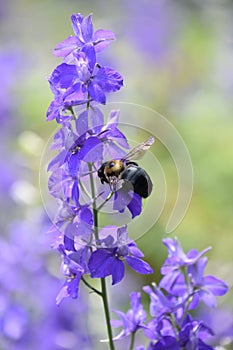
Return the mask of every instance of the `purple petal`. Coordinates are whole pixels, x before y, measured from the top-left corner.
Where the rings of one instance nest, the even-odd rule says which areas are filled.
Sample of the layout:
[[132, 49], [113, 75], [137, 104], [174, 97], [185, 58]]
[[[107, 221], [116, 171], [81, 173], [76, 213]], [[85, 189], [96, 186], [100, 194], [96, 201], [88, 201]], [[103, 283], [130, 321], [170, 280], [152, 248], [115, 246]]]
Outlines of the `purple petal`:
[[46, 113], [46, 121], [50, 121], [54, 119], [60, 119], [60, 109], [61, 107], [59, 103], [58, 105], [56, 100], [53, 100], [50, 104], [48, 109]]
[[73, 298], [77, 298], [78, 296], [78, 292], [79, 284], [82, 274], [80, 273], [78, 273], [75, 278], [72, 279], [71, 282], [68, 283], [68, 286], [67, 291], [70, 297]]
[[86, 103], [88, 102], [86, 87], [81, 83], [79, 82], [68, 88], [63, 97], [64, 99], [64, 105], [67, 107], [78, 105]]
[[77, 120], [76, 121], [76, 129], [79, 136], [83, 135], [87, 132], [88, 128], [88, 111], [86, 110], [79, 115]]
[[206, 257], [200, 258], [195, 264], [188, 266], [188, 273], [191, 274], [193, 279], [194, 279], [196, 285], [197, 284], [201, 284], [205, 268], [207, 264], [208, 260], [208, 258]]
[[179, 259], [182, 263], [186, 258], [186, 256], [178, 240], [176, 239], [166, 238], [162, 240], [163, 244], [167, 247], [168, 251], [168, 257], [172, 257], [174, 256], [177, 260]]
[[213, 347], [206, 344], [199, 338], [198, 341], [198, 349], [201, 350], [214, 350], [214, 349]]
[[136, 312], [139, 308], [141, 305], [141, 294], [138, 292], [132, 292], [130, 295], [130, 303], [131, 309], [132, 309]]
[[199, 296], [199, 300], [206, 304], [208, 307], [212, 308], [216, 307], [216, 300], [215, 296], [211, 292], [207, 290], [205, 291], [206, 290], [201, 290], [201, 292], [200, 290], [198, 294]]
[[69, 174], [73, 177], [75, 177], [79, 174], [78, 173], [80, 166], [80, 159], [79, 152], [76, 153], [72, 154], [71, 153], [69, 160], [68, 159], [68, 164]]
[[[124, 134], [118, 129], [114, 127], [111, 127], [111, 125], [106, 125], [105, 129], [107, 130], [103, 133], [103, 136], [105, 139], [108, 138], [119, 144], [120, 146], [125, 148], [128, 149], [129, 147], [128, 142]], [[118, 158], [120, 157], [119, 155]]]
[[193, 296], [189, 305], [189, 310], [192, 310], [197, 308], [199, 304], [200, 300], [199, 293], [195, 293]]
[[99, 133], [101, 130], [104, 124], [104, 118], [103, 114], [99, 108], [92, 106], [91, 106], [90, 110], [90, 114], [91, 128], [92, 128], [94, 133]]
[[58, 294], [56, 298], [56, 304], [59, 305], [60, 305], [61, 301], [65, 298], [69, 297], [68, 289], [68, 285], [66, 283], [62, 288]]
[[116, 71], [109, 67], [105, 66], [100, 68], [93, 80], [93, 83], [98, 84], [104, 92], [113, 92], [119, 90], [123, 85], [123, 79], [121, 75]]
[[92, 212], [89, 208], [85, 206], [86, 207], [82, 207], [80, 211], [80, 221], [84, 221], [86, 223], [90, 225], [93, 225], [93, 216]]
[[64, 63], [62, 63], [62, 64], [56, 67], [51, 76], [48, 80], [58, 88], [67, 88], [71, 86], [76, 78], [77, 78], [77, 72], [76, 67], [75, 65], [71, 65]]
[[62, 151], [56, 156], [52, 159], [48, 165], [47, 171], [53, 171], [64, 163], [64, 161], [67, 155], [67, 151], [65, 150], [63, 151]]
[[89, 84], [88, 87], [88, 91], [90, 95], [91, 98], [95, 101], [101, 104], [106, 104], [106, 98], [105, 93], [104, 93], [102, 88], [97, 84], [94, 83], [92, 79]]
[[151, 268], [149, 264], [142, 260], [138, 258], [131, 256], [127, 256], [125, 259], [128, 264], [132, 269], [141, 274], [149, 274], [153, 273], [153, 269]]
[[94, 68], [96, 63], [96, 55], [95, 50], [93, 46], [94, 45], [87, 43], [89, 44], [85, 44], [82, 49], [82, 52], [85, 53], [86, 58], [88, 61], [88, 67], [90, 71], [93, 71]]
[[123, 279], [125, 270], [124, 263], [120, 260], [116, 258], [113, 260], [112, 267], [112, 285], [114, 285], [118, 283]]
[[186, 260], [187, 264], [192, 264], [198, 261], [201, 257], [203, 255], [209, 251], [210, 249], [211, 251], [211, 247], [207, 247], [207, 248], [203, 250], [203, 251], [199, 253], [198, 251], [194, 249], [190, 250], [187, 254], [187, 258]]
[[72, 14], [71, 19], [72, 23], [72, 27], [74, 32], [76, 36], [79, 40], [82, 39], [81, 24], [83, 20], [83, 18], [82, 14], [78, 13], [79, 14]]
[[134, 217], [140, 215], [142, 208], [142, 197], [141, 197], [136, 193], [134, 193], [132, 198], [130, 202], [127, 206], [131, 213], [133, 219]]
[[[122, 326], [122, 324], [121, 320], [111, 320], [111, 326], [114, 328], [118, 328]], [[114, 312], [116, 311], [114, 310], [110, 310]]]
[[107, 122], [107, 126], [106, 126], [107, 128], [111, 127], [112, 129], [112, 127], [116, 128], [118, 126], [119, 122], [120, 110], [112, 110], [109, 115], [108, 118]]
[[113, 310], [113, 312], [117, 314], [121, 320], [119, 326], [122, 326], [123, 327], [125, 332], [127, 332], [124, 334], [127, 334], [130, 330], [130, 324], [129, 320], [126, 315], [126, 314], [121, 311], [117, 310]]
[[166, 274], [162, 273], [164, 275], [159, 284], [160, 287], [163, 288], [168, 291], [172, 290], [173, 286], [175, 285], [177, 280], [181, 275], [180, 271], [174, 269], [174, 270]]
[[151, 350], [179, 350], [181, 349], [178, 342], [177, 341], [174, 337], [170, 336], [164, 336], [161, 340], [156, 343], [152, 348], [151, 346]]
[[104, 144], [105, 148], [105, 152], [110, 159], [114, 159], [123, 158], [126, 154], [127, 153], [114, 143], [112, 142], [107, 142]]
[[64, 242], [64, 246], [66, 250], [70, 251], [74, 251], [75, 249], [74, 245], [74, 241], [73, 238], [70, 238], [72, 233], [73, 236], [72, 227], [69, 227], [73, 225], [71, 224], [67, 226], [65, 231]]
[[83, 18], [83, 20], [81, 24], [82, 33], [84, 41], [87, 43], [92, 41], [93, 33], [92, 15], [90, 13], [87, 17]]
[[79, 188], [78, 183], [76, 180], [73, 185], [71, 197], [76, 206], [79, 206]]
[[106, 249], [99, 249], [92, 253], [88, 265], [90, 272], [92, 278], [98, 278], [96, 277], [102, 278], [112, 274], [112, 265], [115, 259], [113, 256], [111, 251]]
[[79, 157], [86, 162], [93, 162], [104, 159], [103, 158], [103, 145], [101, 141], [96, 137], [89, 137], [79, 152]]
[[99, 29], [94, 33], [93, 40], [95, 47], [96, 52], [100, 52], [101, 51], [111, 44], [111, 42], [115, 40], [115, 35], [112, 31], [108, 30]]
[[61, 42], [56, 45], [53, 52], [55, 56], [60, 57], [64, 57], [71, 53], [72, 51], [76, 49], [76, 47], [80, 45], [81, 44], [77, 37], [73, 36], [69, 36], [68, 38]]
[[89, 243], [90, 241], [90, 240], [92, 232], [92, 227], [91, 227], [87, 224], [84, 222], [79, 222], [73, 225], [75, 226], [73, 234], [80, 239], [81, 244], [86, 243], [84, 242]]
[[130, 242], [128, 245], [129, 250], [132, 255], [138, 258], [140, 258], [144, 257], [144, 255], [142, 251], [138, 248], [134, 242]]
[[215, 296], [221, 296], [227, 293], [227, 292], [229, 288], [227, 284], [223, 281], [213, 276], [210, 275], [203, 278], [203, 283], [205, 287], [206, 288], [212, 292]]
[[[120, 188], [116, 193], [115, 191], [114, 196], [113, 209], [116, 210], [120, 211], [120, 212], [125, 209], [125, 208], [131, 201], [132, 195], [132, 191], [128, 192], [125, 188]], [[123, 184], [123, 186], [125, 182], [126, 183], [125, 181]]]

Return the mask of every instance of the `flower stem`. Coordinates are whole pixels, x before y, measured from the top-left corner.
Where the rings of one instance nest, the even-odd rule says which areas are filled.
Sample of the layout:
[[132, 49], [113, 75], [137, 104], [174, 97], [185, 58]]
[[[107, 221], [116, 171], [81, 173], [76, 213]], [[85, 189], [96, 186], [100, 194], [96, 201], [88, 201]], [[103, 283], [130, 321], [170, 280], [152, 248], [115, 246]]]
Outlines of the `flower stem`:
[[103, 202], [100, 206], [99, 204], [99, 208], [98, 206], [97, 210], [98, 212], [101, 208], [102, 210], [102, 208], [112, 197], [114, 193], [115, 192], [111, 192], [108, 196]]
[[109, 341], [109, 345], [111, 350], [114, 350], [114, 346], [112, 332], [110, 320], [110, 316], [108, 302], [107, 294], [106, 283], [105, 278], [101, 278], [101, 282], [102, 296], [104, 308], [106, 321], [108, 335]]
[[[110, 350], [115, 350], [114, 346], [112, 332], [110, 320], [110, 315], [108, 301], [106, 283], [105, 278], [101, 278], [101, 291], [99, 295], [102, 297], [105, 315], [106, 321], [107, 330]], [[92, 169], [92, 164], [88, 162], [88, 166], [90, 173], [90, 182], [92, 198], [94, 199], [93, 203], [93, 207], [94, 227], [94, 232], [95, 238], [97, 241], [99, 237], [98, 232], [98, 209], [96, 205], [95, 187]]]
[[98, 290], [92, 286], [85, 280], [83, 276], [82, 275], [81, 279], [86, 286], [94, 292], [100, 296], [102, 296], [102, 293]]
[[[94, 231], [95, 239], [98, 240], [98, 211], [96, 205], [96, 201], [94, 199], [93, 203], [93, 208], [94, 226]], [[93, 175], [92, 170], [92, 164], [90, 163], [88, 163], [88, 166], [90, 174], [90, 180], [91, 192], [92, 198], [95, 199], [95, 188]]]
[[135, 338], [135, 332], [132, 332], [131, 335], [131, 340], [129, 350], [133, 350]]

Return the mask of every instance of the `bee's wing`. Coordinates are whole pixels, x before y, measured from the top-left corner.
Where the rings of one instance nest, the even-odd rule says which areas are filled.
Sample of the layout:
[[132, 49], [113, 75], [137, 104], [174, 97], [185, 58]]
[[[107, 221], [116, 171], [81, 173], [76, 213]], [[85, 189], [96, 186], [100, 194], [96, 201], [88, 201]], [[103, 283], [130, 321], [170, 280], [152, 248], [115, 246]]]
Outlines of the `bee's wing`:
[[140, 159], [144, 156], [145, 152], [149, 149], [154, 142], [154, 138], [155, 137], [151, 136], [149, 138], [142, 143], [137, 146], [129, 151], [122, 159], [123, 162], [127, 160], [135, 160]]

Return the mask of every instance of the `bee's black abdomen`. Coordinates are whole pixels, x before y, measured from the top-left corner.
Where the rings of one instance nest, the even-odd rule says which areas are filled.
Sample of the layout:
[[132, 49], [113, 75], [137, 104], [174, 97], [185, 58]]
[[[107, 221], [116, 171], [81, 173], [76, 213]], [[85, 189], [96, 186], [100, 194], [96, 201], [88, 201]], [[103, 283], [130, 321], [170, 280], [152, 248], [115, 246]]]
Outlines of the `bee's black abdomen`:
[[128, 164], [121, 176], [122, 179], [129, 181], [133, 186], [135, 194], [136, 193], [142, 197], [147, 198], [151, 193], [153, 185], [149, 176], [144, 169], [136, 165], [132, 162], [132, 163]]

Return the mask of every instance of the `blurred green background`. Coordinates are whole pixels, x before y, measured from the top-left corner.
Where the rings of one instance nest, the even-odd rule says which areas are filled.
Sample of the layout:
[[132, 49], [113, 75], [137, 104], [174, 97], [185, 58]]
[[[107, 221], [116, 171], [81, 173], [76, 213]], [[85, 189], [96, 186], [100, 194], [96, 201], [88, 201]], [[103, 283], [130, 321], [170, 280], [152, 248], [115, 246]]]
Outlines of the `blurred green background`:
[[[13, 137], [5, 135], [2, 142], [14, 152], [23, 154], [23, 164], [18, 155], [14, 158], [6, 161], [16, 161], [23, 176], [28, 168], [31, 176], [25, 175], [29, 184], [27, 188], [28, 198], [26, 202], [13, 187], [11, 193], [16, 202], [28, 206], [42, 206], [39, 190], [39, 171], [41, 154], [50, 136], [56, 128], [55, 122], [45, 123], [45, 113], [53, 97], [46, 79], [60, 61], [51, 54], [56, 44], [72, 34], [70, 14], [80, 12], [85, 15], [92, 12], [94, 27], [113, 30], [118, 38], [102, 55], [100, 59], [108, 65], [115, 67], [124, 77], [124, 87], [119, 93], [109, 97], [108, 101], [120, 101], [136, 103], [154, 109], [168, 119], [176, 128], [186, 144], [192, 160], [194, 173], [194, 186], [192, 199], [186, 215], [181, 223], [172, 234], [178, 236], [186, 250], [193, 248], [200, 250], [210, 245], [214, 248], [209, 254], [210, 260], [209, 271], [224, 279], [232, 286], [233, 248], [233, 121], [232, 115], [233, 101], [233, 2], [229, 0], [222, 1], [180, 0], [152, 0], [138, 1], [128, 0], [110, 1], [40, 0], [0, 1], [0, 31], [1, 45], [0, 54], [16, 58], [12, 65], [10, 87], [10, 99], [6, 102], [14, 104], [14, 113], [7, 122], [13, 124]], [[137, 242], [157, 272], [167, 253], [161, 243], [161, 238], [165, 237], [164, 230], [176, 197], [176, 170], [171, 158], [165, 148], [158, 142], [153, 148], [166, 176], [168, 194], [163, 213], [152, 229]], [[134, 121], [142, 127], [150, 127], [143, 117]], [[22, 211], [18, 210], [14, 213], [20, 217]], [[151, 281], [153, 277], [148, 277], [143, 283]], [[156, 206], [156, 194], [152, 205]]]

